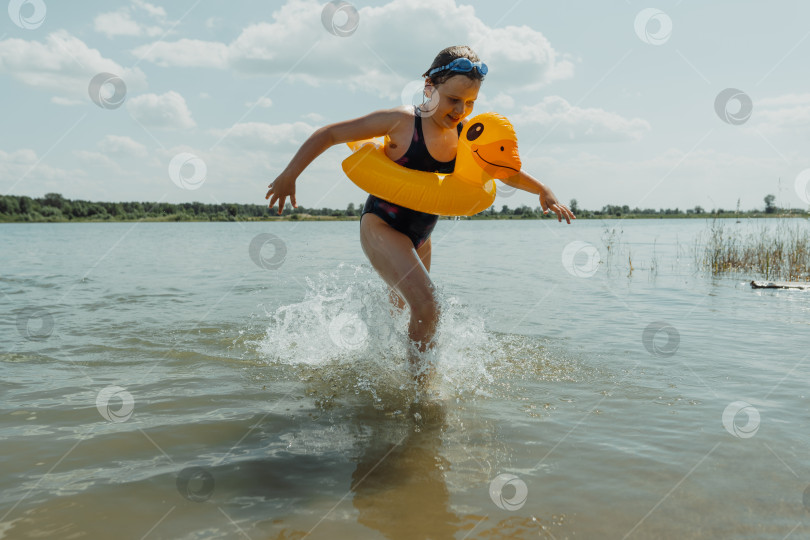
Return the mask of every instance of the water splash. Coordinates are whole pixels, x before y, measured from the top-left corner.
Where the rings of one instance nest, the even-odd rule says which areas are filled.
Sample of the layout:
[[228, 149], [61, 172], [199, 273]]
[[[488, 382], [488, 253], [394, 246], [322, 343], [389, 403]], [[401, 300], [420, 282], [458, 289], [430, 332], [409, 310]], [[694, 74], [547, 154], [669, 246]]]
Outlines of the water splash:
[[[341, 264], [333, 271], [306, 279], [307, 289], [301, 301], [265, 311], [269, 321], [264, 335], [254, 344], [262, 360], [270, 364], [294, 367], [297, 374], [323, 406], [358, 395], [367, 395], [382, 408], [398, 409], [419, 400], [408, 358], [413, 349], [407, 334], [409, 311], [396, 309], [389, 301], [387, 287], [371, 267]], [[430, 395], [438, 399], [460, 399], [492, 395], [499, 385], [493, 384], [498, 375], [528, 373], [541, 378], [561, 378], [569, 370], [564, 366], [550, 366], [550, 361], [538, 337], [496, 333], [486, 330], [486, 316], [445, 292], [439, 283], [437, 288], [441, 317], [435, 338], [435, 348], [420, 356], [436, 367], [429, 386]]]

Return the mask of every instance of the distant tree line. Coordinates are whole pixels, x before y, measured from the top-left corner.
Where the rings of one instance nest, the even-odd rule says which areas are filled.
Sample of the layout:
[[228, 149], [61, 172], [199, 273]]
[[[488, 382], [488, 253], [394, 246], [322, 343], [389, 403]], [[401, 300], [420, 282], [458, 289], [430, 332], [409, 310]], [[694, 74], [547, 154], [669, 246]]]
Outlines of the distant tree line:
[[[67, 199], [57, 193], [48, 193], [40, 198], [12, 195], [0, 196], [0, 222], [118, 221], [133, 220], [164, 221], [247, 221], [277, 218], [277, 211], [270, 211], [266, 205], [228, 203], [224, 204], [135, 202], [97, 202]], [[726, 216], [763, 214], [762, 210], [742, 211], [738, 210], [714, 209], [708, 211], [699, 206], [684, 210], [678, 209], [631, 208], [627, 205], [604, 205], [601, 210], [586, 210], [579, 207], [576, 199], [571, 199], [569, 206], [578, 217], [591, 218], [636, 217], [696, 217], [704, 215], [717, 215]], [[359, 217], [363, 204], [349, 203], [346, 209], [293, 207], [287, 202], [281, 215], [289, 219], [334, 219]], [[544, 214], [539, 206], [533, 208], [526, 205], [511, 208], [507, 205], [502, 205], [500, 211], [494, 206], [474, 217], [481, 219], [521, 219], [554, 218], [554, 213]], [[775, 196], [767, 195], [764, 199], [765, 205], [764, 214], [782, 214], [787, 212], [774, 204]], [[804, 215], [808, 212], [794, 210], [790, 213]]]
[[[30, 222], [151, 220], [158, 221], [223, 221], [256, 220], [274, 217], [278, 214], [268, 209], [266, 205], [228, 203], [222, 204], [208, 204], [199, 202], [181, 203], [135, 202], [97, 202], [67, 199], [57, 193], [49, 193], [40, 198], [10, 195], [0, 196], [0, 221]], [[307, 208], [300, 206], [295, 210], [288, 202], [282, 214], [288, 216], [292, 214], [314, 216], [347, 217], [359, 215], [353, 204], [349, 204], [346, 210], [336, 210], [329, 208]]]
[[[631, 208], [627, 205], [605, 205], [599, 210], [589, 210], [580, 208], [577, 199], [572, 199], [568, 206], [576, 216], [588, 218], [641, 217], [683, 217], [718, 216], [731, 217], [735, 215], [748, 216], [766, 214], [783, 214], [787, 213], [801, 215], [805, 215], [809, 212], [795, 209], [790, 210], [777, 207], [774, 203], [776, 196], [768, 194], [764, 199], [765, 204], [764, 211], [756, 209], [745, 211], [739, 210], [739, 199], [736, 210], [720, 208], [714, 208], [708, 211], [701, 206], [684, 209], [677, 208], [671, 209], [641, 208], [637, 207]], [[524, 218], [551, 217], [555, 215], [551, 212], [547, 215], [543, 215], [541, 207], [537, 207], [533, 209], [525, 205], [512, 209], [504, 204], [499, 212], [494, 206], [478, 215], [483, 217]]]

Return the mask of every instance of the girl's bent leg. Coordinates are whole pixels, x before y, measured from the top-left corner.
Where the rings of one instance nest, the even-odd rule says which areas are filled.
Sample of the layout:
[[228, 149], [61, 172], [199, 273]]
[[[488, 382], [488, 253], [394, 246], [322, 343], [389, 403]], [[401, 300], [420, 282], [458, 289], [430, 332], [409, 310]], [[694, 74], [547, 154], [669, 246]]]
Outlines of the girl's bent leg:
[[[432, 251], [431, 240], [429, 237], [426, 242], [415, 251], [429, 274], [431, 265], [431, 255]], [[390, 296], [389, 297], [392, 304], [400, 310], [404, 309], [405, 305], [405, 300], [393, 288], [389, 288], [390, 292]]]
[[[439, 316], [439, 309], [434, 287], [429, 277], [428, 270], [407, 236], [395, 230], [379, 217], [368, 212], [361, 219], [361, 245], [370, 262], [389, 286], [404, 298], [410, 308], [409, 336], [421, 352], [432, 346], [432, 339], [435, 333]], [[421, 247], [422, 256], [426, 256], [429, 265], [429, 245], [426, 252]]]

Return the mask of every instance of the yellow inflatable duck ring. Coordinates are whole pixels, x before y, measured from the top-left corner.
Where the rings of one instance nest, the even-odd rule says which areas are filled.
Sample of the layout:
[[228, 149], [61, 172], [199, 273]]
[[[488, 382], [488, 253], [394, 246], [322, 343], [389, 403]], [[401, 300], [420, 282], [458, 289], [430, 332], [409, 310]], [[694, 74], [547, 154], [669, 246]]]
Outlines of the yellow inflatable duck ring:
[[396, 163], [385, 155], [382, 141], [378, 138], [347, 143], [354, 152], [342, 162], [343, 170], [350, 179], [363, 190], [375, 196], [407, 208], [432, 214], [450, 216], [471, 216], [488, 208], [493, 204], [496, 194], [495, 179], [503, 180], [519, 173], [521, 166], [517, 145], [517, 138], [510, 122], [504, 117], [496, 113], [488, 112], [476, 116], [469, 120], [459, 138], [454, 173], [445, 175], [408, 169]]

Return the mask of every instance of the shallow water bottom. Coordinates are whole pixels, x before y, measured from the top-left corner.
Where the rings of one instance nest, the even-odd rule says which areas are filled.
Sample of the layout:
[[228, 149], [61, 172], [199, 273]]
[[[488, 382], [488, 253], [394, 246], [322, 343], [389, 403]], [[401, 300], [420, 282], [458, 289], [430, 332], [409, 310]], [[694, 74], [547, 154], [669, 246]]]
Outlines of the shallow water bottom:
[[[638, 538], [810, 538], [810, 471], [807, 466], [810, 363], [810, 294], [751, 290], [741, 279], [711, 279], [679, 266], [675, 235], [690, 224], [631, 224], [635, 273], [599, 271], [587, 279], [572, 275], [560, 262], [565, 245], [577, 239], [599, 247], [599, 229], [545, 236], [544, 259], [534, 258], [515, 224], [460, 223], [441, 233], [454, 241], [435, 251], [435, 277], [442, 294], [443, 316], [437, 344], [437, 377], [428, 396], [415, 392], [407, 371], [406, 314], [391, 313], [382, 283], [365, 264], [334, 264], [333, 244], [355, 242], [356, 229], [336, 224], [274, 230], [291, 247], [283, 273], [244, 269], [249, 242], [260, 229], [178, 225], [183, 235], [166, 236], [167, 225], [126, 230], [114, 226], [40, 229], [21, 227], [16, 245], [21, 255], [0, 279], [5, 289], [0, 304], [16, 324], [0, 325], [1, 412], [0, 530], [4, 538]], [[47, 309], [53, 332], [41, 339], [29, 339], [16, 323], [34, 308]], [[311, 270], [311, 254], [297, 256], [292, 247], [304, 244], [327, 260], [324, 274]], [[656, 238], [657, 274], [641, 267], [651, 238]], [[37, 262], [42, 251], [66, 261], [58, 272]], [[121, 248], [120, 256], [103, 258], [113, 245]], [[34, 338], [46, 327], [33, 326]]]

